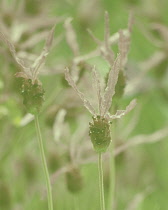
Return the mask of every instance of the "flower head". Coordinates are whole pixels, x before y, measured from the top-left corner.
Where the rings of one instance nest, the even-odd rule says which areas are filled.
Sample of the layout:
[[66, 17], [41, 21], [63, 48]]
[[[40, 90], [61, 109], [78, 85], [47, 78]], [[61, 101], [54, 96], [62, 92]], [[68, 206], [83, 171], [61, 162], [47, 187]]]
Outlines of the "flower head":
[[93, 121], [90, 125], [90, 133], [89, 133], [93, 144], [96, 151], [100, 152], [104, 152], [108, 147], [110, 143], [111, 139], [110, 134], [110, 122], [115, 119], [120, 118], [126, 114], [134, 108], [136, 104], [136, 100], [132, 100], [125, 110], [117, 110], [117, 112], [113, 115], [112, 116], [109, 112], [112, 102], [112, 97], [114, 96], [115, 92], [115, 87], [117, 82], [119, 70], [120, 69], [119, 65], [120, 55], [118, 55], [118, 56], [114, 63], [113, 67], [110, 72], [109, 75], [107, 85], [104, 91], [104, 93], [102, 89], [97, 71], [93, 68], [94, 81], [97, 91], [98, 105], [97, 110], [95, 109], [89, 101], [84, 95], [77, 87], [69, 72], [69, 68], [66, 68], [65, 73], [65, 77], [69, 84], [75, 91], [81, 99], [82, 100], [84, 105], [87, 109], [92, 115], [93, 117]]
[[44, 90], [42, 86], [42, 85], [38, 79], [39, 70], [45, 62], [45, 60], [48, 54], [52, 44], [54, 33], [55, 26], [54, 26], [49, 33], [47, 38], [43, 49], [41, 53], [36, 59], [32, 65], [27, 65], [24, 59], [22, 59], [18, 57], [14, 46], [9, 40], [6, 35], [4, 35], [0, 30], [0, 39], [6, 43], [10, 51], [16, 62], [19, 66], [21, 71], [16, 73], [15, 76], [18, 78], [22, 78], [22, 84], [21, 93], [23, 97], [23, 102], [26, 107], [27, 111], [33, 114], [37, 113], [39, 112], [41, 107], [44, 100]]
[[[120, 31], [119, 48], [119, 54], [115, 57], [114, 52], [111, 50], [109, 42], [109, 24], [108, 15], [106, 12], [105, 17], [105, 41], [101, 44], [102, 54], [105, 59], [109, 62], [111, 70], [109, 71], [107, 83], [105, 89], [101, 85], [101, 83], [99, 75], [94, 66], [92, 70], [93, 77], [94, 81], [94, 85], [97, 93], [98, 105], [97, 109], [93, 107], [91, 103], [77, 87], [74, 81], [69, 72], [68, 68], [65, 69], [65, 78], [75, 91], [82, 100], [84, 105], [87, 109], [92, 115], [93, 122], [90, 123], [90, 129], [89, 134], [95, 150], [98, 152], [105, 152], [109, 145], [111, 140], [110, 133], [110, 126], [111, 120], [115, 119], [120, 118], [126, 114], [134, 108], [136, 104], [136, 100], [132, 100], [125, 110], [119, 110], [113, 115], [109, 114], [109, 110], [112, 104], [112, 100], [115, 93], [115, 88], [118, 80], [118, 76], [120, 71], [125, 65], [129, 47], [128, 46], [128, 39], [125, 38], [123, 33]], [[101, 43], [95, 39], [99, 44]]]

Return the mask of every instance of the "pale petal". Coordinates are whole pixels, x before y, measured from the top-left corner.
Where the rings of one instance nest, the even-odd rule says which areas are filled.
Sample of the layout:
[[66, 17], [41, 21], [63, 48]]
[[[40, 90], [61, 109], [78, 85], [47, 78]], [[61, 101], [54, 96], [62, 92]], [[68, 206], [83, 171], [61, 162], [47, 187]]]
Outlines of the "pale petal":
[[94, 36], [92, 32], [89, 29], [88, 31], [91, 36], [93, 39], [97, 44], [100, 50], [101, 55], [105, 58], [110, 65], [111, 66], [113, 65], [114, 61], [114, 53], [111, 49], [110, 42], [110, 34], [109, 17], [108, 12], [105, 12], [105, 22], [104, 37], [104, 41], [102, 42]]
[[34, 48], [34, 45], [41, 41], [45, 39], [45, 38], [48, 34], [48, 31], [41, 31], [37, 33], [25, 41], [21, 43], [20, 42], [20, 47], [23, 51], [23, 49], [28, 49], [26, 48], [31, 49], [33, 46]]
[[36, 59], [31, 68], [33, 69], [33, 80], [36, 80], [37, 76], [39, 72], [39, 68], [45, 63], [45, 60], [48, 54], [52, 44], [54, 35], [55, 26], [54, 26], [49, 33], [45, 43], [45, 45], [39, 57]]
[[109, 46], [110, 31], [109, 20], [109, 16], [107, 10], [105, 13], [105, 27], [104, 31], [105, 29], [104, 36], [105, 47], [108, 48]]
[[95, 68], [95, 65], [92, 70], [93, 76], [93, 86], [94, 86], [97, 93], [98, 101], [99, 110], [99, 114], [101, 115], [102, 103], [103, 99], [101, 86], [100, 79], [98, 73]]
[[72, 19], [73, 18], [68, 18], [65, 22], [64, 26], [66, 30], [66, 38], [67, 42], [75, 56], [78, 56], [79, 54], [79, 46], [77, 40], [76, 35], [71, 23]]
[[130, 112], [136, 105], [137, 104], [136, 99], [133, 99], [128, 106], [127, 106], [125, 110], [117, 110], [116, 114], [114, 115], [109, 116], [110, 119], [116, 119], [120, 118]]
[[121, 56], [121, 67], [124, 68], [124, 66], [125, 66], [127, 62], [127, 58], [130, 46], [130, 39], [133, 25], [134, 21], [133, 14], [132, 11], [129, 15], [128, 22], [128, 33], [126, 34], [125, 35], [124, 30], [120, 30], [119, 33], [119, 42], [118, 44], [119, 48], [119, 52]]
[[65, 70], [65, 78], [69, 84], [74, 90], [76, 92], [83, 102], [84, 105], [92, 115], [95, 115], [96, 114], [95, 110], [88, 100], [85, 98], [84, 94], [79, 91], [76, 85], [69, 72], [69, 70], [67, 67]]
[[2, 33], [4, 32], [0, 31], [0, 39], [7, 44], [8, 47], [12, 55], [19, 66], [20, 66], [22, 70], [26, 72], [26, 68], [23, 60], [18, 57], [16, 53], [15, 47], [14, 46], [9, 40], [7, 37], [8, 36]]
[[105, 30], [104, 35], [104, 47], [101, 48], [101, 52], [104, 57], [109, 63], [112, 66], [114, 62], [114, 53], [111, 49], [110, 42], [110, 31], [109, 20], [109, 16], [107, 10], [105, 13], [105, 27], [104, 32]]
[[92, 38], [95, 42], [96, 44], [101, 45], [102, 45], [102, 42], [94, 36], [93, 32], [89, 29], [87, 29], [88, 32]]
[[113, 66], [114, 62], [114, 53], [109, 46], [109, 48], [107, 48], [103, 46], [100, 48], [100, 50], [101, 54], [106, 61], [111, 65], [109, 66]]
[[108, 111], [112, 103], [112, 97], [114, 96], [115, 92], [115, 88], [118, 78], [118, 76], [120, 68], [120, 55], [118, 55], [116, 59], [112, 68], [109, 73], [107, 85], [105, 91], [104, 97], [104, 101], [102, 110], [102, 114], [105, 115]]
[[129, 51], [130, 43], [130, 36], [128, 36], [124, 35], [123, 31], [121, 29], [119, 32], [119, 45], [118, 43], [119, 48], [119, 52], [121, 56], [121, 67], [124, 68], [124, 67], [127, 62], [127, 56]]
[[134, 15], [132, 11], [131, 11], [129, 15], [128, 22], [128, 30], [131, 34], [132, 31], [132, 29], [134, 22]]

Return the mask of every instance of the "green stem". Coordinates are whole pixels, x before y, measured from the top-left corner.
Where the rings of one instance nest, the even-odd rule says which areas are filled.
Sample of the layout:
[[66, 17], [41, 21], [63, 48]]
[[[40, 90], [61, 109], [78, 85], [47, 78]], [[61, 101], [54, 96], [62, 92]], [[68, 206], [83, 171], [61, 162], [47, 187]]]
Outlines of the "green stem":
[[74, 210], [79, 210], [78, 204], [78, 200], [77, 196], [79, 195], [73, 195], [74, 206]]
[[108, 199], [108, 210], [112, 210], [113, 208], [114, 199], [115, 191], [115, 165], [114, 150], [114, 144], [112, 141], [111, 145], [111, 149], [110, 160], [110, 183]]
[[[114, 121], [112, 125], [112, 141], [110, 147], [110, 174], [109, 187], [110, 185], [109, 189], [108, 202], [108, 208], [106, 209], [110, 210], [113, 210], [114, 206], [115, 189], [115, 162], [114, 151], [115, 147], [116, 131], [116, 121]], [[113, 111], [116, 112], [116, 111], [118, 108], [119, 107], [115, 106]]]
[[105, 210], [105, 206], [104, 195], [104, 189], [103, 178], [103, 174], [102, 159], [102, 153], [99, 153], [98, 156], [98, 164], [99, 178], [99, 184], [100, 198], [100, 204], [101, 210]]
[[47, 190], [48, 202], [48, 208], [49, 210], [53, 210], [52, 192], [51, 187], [50, 181], [49, 174], [46, 161], [45, 156], [43, 144], [43, 142], [42, 138], [39, 124], [38, 115], [35, 115], [35, 123], [36, 129], [38, 140], [41, 156], [43, 168], [46, 181]]

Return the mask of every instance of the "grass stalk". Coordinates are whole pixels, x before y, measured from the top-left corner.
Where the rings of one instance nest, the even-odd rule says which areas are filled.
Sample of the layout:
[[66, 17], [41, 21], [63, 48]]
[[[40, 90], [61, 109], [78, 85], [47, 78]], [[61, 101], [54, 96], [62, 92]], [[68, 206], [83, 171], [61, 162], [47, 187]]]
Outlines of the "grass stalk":
[[40, 151], [42, 163], [45, 177], [47, 190], [48, 204], [48, 208], [49, 210], [53, 210], [53, 205], [52, 194], [51, 185], [50, 181], [49, 174], [47, 166], [47, 164], [45, 156], [43, 142], [40, 129], [38, 115], [35, 115], [35, 124], [38, 140]]
[[98, 165], [99, 179], [99, 185], [100, 199], [100, 204], [101, 210], [105, 210], [105, 205], [104, 194], [104, 190], [103, 177], [103, 173], [102, 158], [102, 153], [99, 153], [98, 156]]
[[107, 209], [109, 210], [113, 210], [114, 204], [115, 188], [115, 165], [114, 150], [114, 142], [111, 143], [111, 146], [110, 150], [111, 148], [110, 161], [110, 180], [109, 180], [110, 182], [109, 187], [110, 185], [109, 189], [108, 198], [108, 204]]
[[79, 195], [73, 195], [74, 206], [74, 210], [79, 210], [80, 209], [78, 203], [78, 197], [77, 196]]

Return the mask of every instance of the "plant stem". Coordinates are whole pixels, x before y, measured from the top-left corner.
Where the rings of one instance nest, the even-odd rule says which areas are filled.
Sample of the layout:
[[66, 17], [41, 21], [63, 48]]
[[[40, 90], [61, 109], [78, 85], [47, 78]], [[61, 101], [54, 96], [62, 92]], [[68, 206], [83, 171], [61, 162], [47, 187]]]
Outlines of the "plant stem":
[[79, 210], [78, 201], [78, 197], [77, 196], [79, 195], [73, 195], [74, 206], [74, 210]]
[[98, 164], [99, 178], [99, 184], [100, 198], [100, 204], [101, 210], [105, 210], [105, 206], [104, 195], [104, 189], [103, 178], [103, 174], [102, 159], [102, 153], [99, 153], [98, 156]]
[[106, 209], [111, 210], [113, 209], [114, 196], [115, 192], [115, 165], [114, 150], [114, 144], [112, 141], [111, 145], [111, 149], [110, 160], [110, 183], [108, 199], [108, 208]]
[[42, 137], [41, 134], [39, 123], [38, 115], [35, 115], [35, 123], [36, 129], [38, 140], [41, 156], [43, 168], [46, 181], [47, 190], [48, 202], [48, 208], [49, 210], [53, 210], [53, 207], [52, 194], [50, 181], [49, 174], [46, 161], [44, 150]]
[[[108, 204], [107, 209], [109, 210], [113, 210], [114, 206], [115, 189], [115, 162], [114, 151], [115, 147], [116, 131], [116, 122], [113, 122], [112, 127], [112, 141], [110, 147], [110, 175], [109, 186], [111, 187], [109, 187]], [[114, 107], [114, 112], [116, 111], [118, 107]]]

